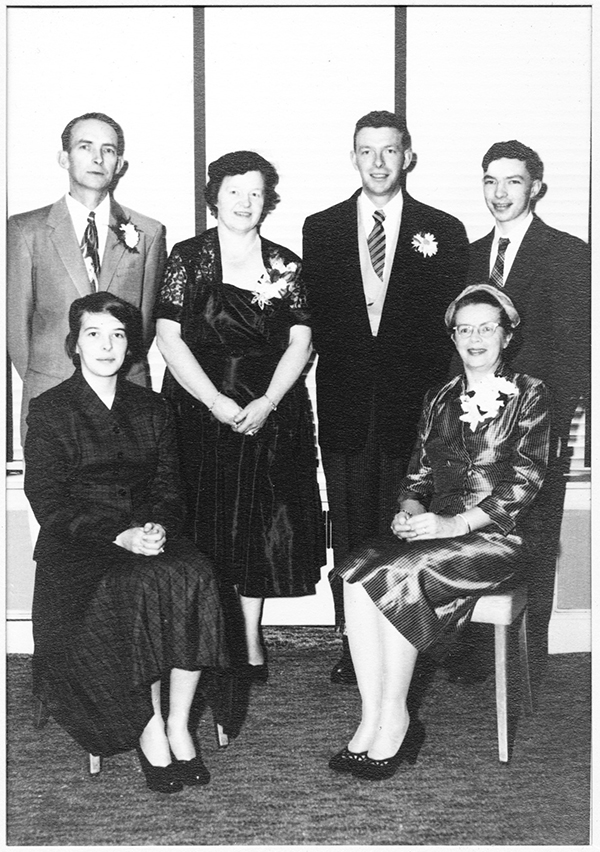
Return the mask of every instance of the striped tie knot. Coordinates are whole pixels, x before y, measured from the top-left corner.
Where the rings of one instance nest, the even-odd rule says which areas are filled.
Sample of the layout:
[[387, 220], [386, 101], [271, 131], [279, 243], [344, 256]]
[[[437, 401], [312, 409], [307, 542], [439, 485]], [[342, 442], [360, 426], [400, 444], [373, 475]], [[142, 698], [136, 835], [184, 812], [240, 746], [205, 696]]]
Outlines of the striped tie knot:
[[385, 217], [383, 210], [377, 209], [373, 214], [375, 223], [367, 241], [372, 264], [374, 270], [378, 277], [383, 280], [385, 260], [386, 243], [385, 232], [383, 224]]

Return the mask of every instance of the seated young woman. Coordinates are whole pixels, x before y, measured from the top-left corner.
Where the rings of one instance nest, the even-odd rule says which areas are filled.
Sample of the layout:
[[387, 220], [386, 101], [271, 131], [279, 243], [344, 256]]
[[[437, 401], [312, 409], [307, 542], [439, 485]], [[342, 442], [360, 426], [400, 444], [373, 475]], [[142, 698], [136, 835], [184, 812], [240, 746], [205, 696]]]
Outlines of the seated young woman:
[[543, 481], [547, 465], [550, 423], [548, 390], [539, 379], [513, 372], [502, 361], [520, 318], [510, 298], [495, 287], [487, 284], [468, 286], [448, 307], [444, 321], [464, 366], [461, 374], [426, 395], [413, 456], [399, 493], [399, 511], [392, 520], [388, 536], [360, 547], [332, 572], [344, 579], [344, 598], [349, 643], [362, 702], [362, 719], [348, 744], [329, 761], [330, 768], [372, 781], [391, 777], [403, 761], [415, 763], [426, 733], [420, 720], [408, 717], [407, 696], [419, 651], [441, 659], [469, 619], [478, 598], [518, 582], [525, 545], [522, 522]]
[[[25, 491], [41, 527], [34, 554], [37, 564], [33, 608], [33, 689], [52, 715], [88, 752], [104, 757], [136, 747], [149, 788], [166, 794], [181, 791], [184, 785], [206, 784], [211, 778], [189, 729], [189, 713], [202, 670], [215, 673], [227, 666], [221, 610], [211, 562], [179, 533], [184, 517], [184, 501], [180, 491], [174, 422], [168, 402], [153, 392], [125, 380], [128, 367], [142, 356], [141, 316], [137, 308], [105, 291], [76, 300], [70, 307], [67, 350], [77, 368], [71, 378], [31, 401], [25, 450]], [[165, 725], [161, 705], [161, 681], [168, 679], [169, 708]]]

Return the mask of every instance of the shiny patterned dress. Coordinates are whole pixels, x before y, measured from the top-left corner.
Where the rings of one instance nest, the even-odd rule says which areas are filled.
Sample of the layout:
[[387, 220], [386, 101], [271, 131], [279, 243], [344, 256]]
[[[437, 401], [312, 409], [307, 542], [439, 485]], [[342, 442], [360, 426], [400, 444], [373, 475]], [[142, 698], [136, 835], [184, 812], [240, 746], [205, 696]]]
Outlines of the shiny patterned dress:
[[[31, 401], [25, 447], [25, 491], [41, 527], [34, 554], [37, 563], [32, 616], [34, 637], [33, 690], [54, 717], [84, 748], [94, 754], [106, 756], [135, 747], [153, 712], [149, 685], [167, 675], [172, 668], [201, 671], [211, 684], [229, 664], [216, 578], [210, 561], [187, 539], [179, 534], [185, 509], [179, 477], [174, 419], [167, 402], [156, 393], [119, 378], [113, 406], [108, 409], [77, 370], [73, 377]], [[113, 543], [120, 531], [149, 522], [161, 523], [168, 533], [163, 553], [153, 556], [138, 555]]]
[[526, 557], [523, 529], [526, 512], [542, 484], [547, 464], [550, 426], [549, 393], [540, 380], [502, 368], [498, 374], [515, 384], [517, 392], [503, 398], [503, 404], [496, 416], [478, 423], [473, 430], [464, 420], [460, 397], [466, 392], [462, 375], [426, 395], [414, 452], [398, 500], [418, 499], [430, 512], [451, 516], [478, 505], [492, 519], [491, 525], [463, 536], [408, 543], [389, 533], [356, 549], [332, 573], [351, 583], [360, 582], [380, 610], [416, 648], [441, 659], [469, 619], [478, 598], [517, 582]]
[[[166, 370], [163, 392], [174, 404], [190, 513], [189, 533], [200, 549], [213, 558], [223, 584], [236, 586], [240, 594], [252, 597], [300, 596], [314, 594], [321, 567], [326, 562], [322, 512], [316, 476], [317, 460], [313, 421], [307, 390], [302, 377], [288, 392], [255, 436], [239, 435], [213, 417], [206, 406], [186, 392]], [[291, 326], [310, 324], [298, 258], [286, 249], [261, 238], [262, 257], [269, 281], [252, 292], [223, 282], [217, 228], [175, 246], [168, 261], [164, 281], [157, 300], [156, 317], [180, 322], [182, 337], [217, 389], [243, 407], [265, 393], [278, 363], [288, 345]]]

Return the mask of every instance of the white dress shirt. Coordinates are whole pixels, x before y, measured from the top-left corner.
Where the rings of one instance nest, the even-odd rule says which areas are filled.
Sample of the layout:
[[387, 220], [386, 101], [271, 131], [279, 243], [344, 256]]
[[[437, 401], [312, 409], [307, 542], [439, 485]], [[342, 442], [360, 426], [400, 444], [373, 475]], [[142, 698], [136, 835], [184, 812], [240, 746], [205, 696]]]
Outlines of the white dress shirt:
[[496, 225], [490, 253], [489, 271], [491, 275], [496, 259], [498, 251], [499, 238], [508, 238], [510, 241], [505, 253], [504, 259], [503, 282], [505, 283], [509, 274], [521, 244], [528, 229], [533, 221], [533, 214], [530, 212], [525, 219], [520, 222], [508, 233], [499, 233]]
[[88, 223], [88, 217], [90, 212], [94, 212], [98, 236], [98, 249], [101, 266], [107, 240], [110, 217], [110, 197], [108, 194], [95, 210], [91, 211], [68, 193], [65, 197], [67, 205], [75, 231], [78, 243], [81, 246], [86, 228]]
[[[358, 238], [363, 286], [371, 330], [374, 336], [377, 335], [399, 234], [403, 204], [402, 192], [400, 190], [389, 203], [382, 207], [375, 206], [363, 191], [357, 197], [358, 229]], [[386, 246], [383, 279], [379, 279], [372, 266], [368, 245], [368, 238], [375, 224], [373, 216], [374, 210], [382, 210], [385, 215], [383, 225], [386, 241]]]

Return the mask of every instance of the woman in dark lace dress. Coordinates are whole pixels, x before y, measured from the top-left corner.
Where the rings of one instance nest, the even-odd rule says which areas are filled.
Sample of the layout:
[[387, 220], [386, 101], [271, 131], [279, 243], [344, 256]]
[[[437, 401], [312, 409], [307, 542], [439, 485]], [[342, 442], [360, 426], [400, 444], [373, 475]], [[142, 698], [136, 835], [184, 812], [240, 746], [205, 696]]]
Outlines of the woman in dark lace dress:
[[[123, 378], [130, 365], [143, 356], [141, 315], [137, 308], [105, 291], [75, 300], [70, 309], [67, 348], [77, 367], [71, 378], [31, 401], [25, 450], [25, 491], [41, 527], [34, 554], [37, 564], [33, 608], [34, 655], [33, 660], [34, 692], [54, 717], [89, 753], [106, 756], [136, 747], [150, 788], [164, 793], [178, 792], [185, 785], [208, 783], [209, 773], [197, 752], [187, 724], [201, 670], [227, 668], [223, 620], [212, 564], [180, 533], [185, 506], [180, 486], [174, 419], [168, 403], [158, 395]], [[166, 726], [161, 712], [161, 682], [169, 681], [169, 708]]]
[[260, 225], [279, 200], [275, 187], [279, 178], [273, 166], [256, 153], [243, 151], [225, 155], [210, 165], [205, 198], [218, 226], [173, 247], [156, 307], [158, 346], [168, 365], [163, 391], [173, 402], [177, 417], [180, 449], [187, 486], [191, 535], [198, 546], [218, 563], [223, 594], [235, 587], [243, 616], [244, 638], [237, 661], [251, 680], [264, 681], [268, 674], [260, 630], [263, 598], [313, 595], [325, 558], [322, 515], [316, 476], [316, 453], [310, 404], [302, 375], [311, 353], [311, 333], [299, 258], [289, 250], [260, 237]]

